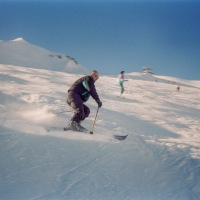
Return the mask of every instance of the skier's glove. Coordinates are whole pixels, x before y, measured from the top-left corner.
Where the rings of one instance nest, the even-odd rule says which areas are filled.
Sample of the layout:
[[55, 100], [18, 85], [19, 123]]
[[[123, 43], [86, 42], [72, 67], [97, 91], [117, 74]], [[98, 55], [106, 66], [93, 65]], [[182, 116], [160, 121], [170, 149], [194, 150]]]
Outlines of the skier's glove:
[[102, 107], [102, 102], [100, 101], [99, 100], [98, 105], [99, 108]]

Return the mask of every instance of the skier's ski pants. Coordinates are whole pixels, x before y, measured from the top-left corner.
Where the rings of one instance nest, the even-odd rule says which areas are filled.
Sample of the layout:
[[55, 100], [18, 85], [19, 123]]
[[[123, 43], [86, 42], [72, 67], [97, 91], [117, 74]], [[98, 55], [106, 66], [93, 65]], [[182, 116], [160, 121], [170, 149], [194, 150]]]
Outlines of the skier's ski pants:
[[74, 111], [74, 114], [72, 118], [71, 117], [71, 121], [77, 121], [75, 122], [79, 123], [85, 119], [85, 118], [89, 116], [90, 112], [90, 110], [85, 104], [84, 105], [82, 100], [80, 96], [80, 95], [74, 92], [70, 91], [67, 96], [67, 101], [68, 105], [72, 107]]

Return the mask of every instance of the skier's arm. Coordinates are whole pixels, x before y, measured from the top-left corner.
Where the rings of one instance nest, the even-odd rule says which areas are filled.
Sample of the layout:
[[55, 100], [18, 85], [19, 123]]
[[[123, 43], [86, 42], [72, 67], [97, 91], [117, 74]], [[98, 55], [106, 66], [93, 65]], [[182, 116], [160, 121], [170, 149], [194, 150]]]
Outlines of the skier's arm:
[[89, 93], [96, 102], [100, 108], [102, 105], [102, 103], [96, 91], [95, 85], [94, 84], [94, 80], [92, 79], [88, 79], [87, 83], [88, 87], [88, 91]]

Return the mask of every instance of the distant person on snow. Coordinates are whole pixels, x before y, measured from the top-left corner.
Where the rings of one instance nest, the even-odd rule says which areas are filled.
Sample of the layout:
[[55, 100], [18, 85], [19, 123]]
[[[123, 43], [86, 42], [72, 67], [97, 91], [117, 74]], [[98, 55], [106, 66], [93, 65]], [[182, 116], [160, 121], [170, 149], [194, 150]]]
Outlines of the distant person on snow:
[[124, 81], [129, 81], [124, 79], [124, 75], [125, 71], [121, 71], [118, 77], [118, 81], [120, 88], [120, 94], [122, 95], [124, 91], [125, 90], [123, 85]]
[[80, 78], [74, 82], [68, 91], [67, 98], [67, 102], [74, 110], [74, 114], [67, 128], [77, 131], [85, 131], [85, 128], [80, 125], [80, 124], [85, 118], [89, 116], [90, 112], [90, 110], [84, 103], [89, 99], [90, 95], [91, 95], [98, 105], [98, 107], [102, 107], [102, 103], [96, 91], [96, 89], [94, 83], [99, 79], [99, 75], [98, 71], [94, 70], [90, 73], [91, 74]]

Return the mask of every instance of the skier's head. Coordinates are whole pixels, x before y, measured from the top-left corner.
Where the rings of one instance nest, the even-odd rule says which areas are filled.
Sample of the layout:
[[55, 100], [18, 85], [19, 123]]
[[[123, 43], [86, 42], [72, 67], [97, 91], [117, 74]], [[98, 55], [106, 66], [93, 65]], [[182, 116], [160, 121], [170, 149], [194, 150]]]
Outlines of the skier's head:
[[97, 81], [99, 78], [99, 72], [95, 70], [92, 70], [94, 71], [90, 71], [92, 72], [90, 73], [94, 80], [95, 81]]
[[119, 72], [122, 74], [123, 74], [126, 72], [124, 71]]

